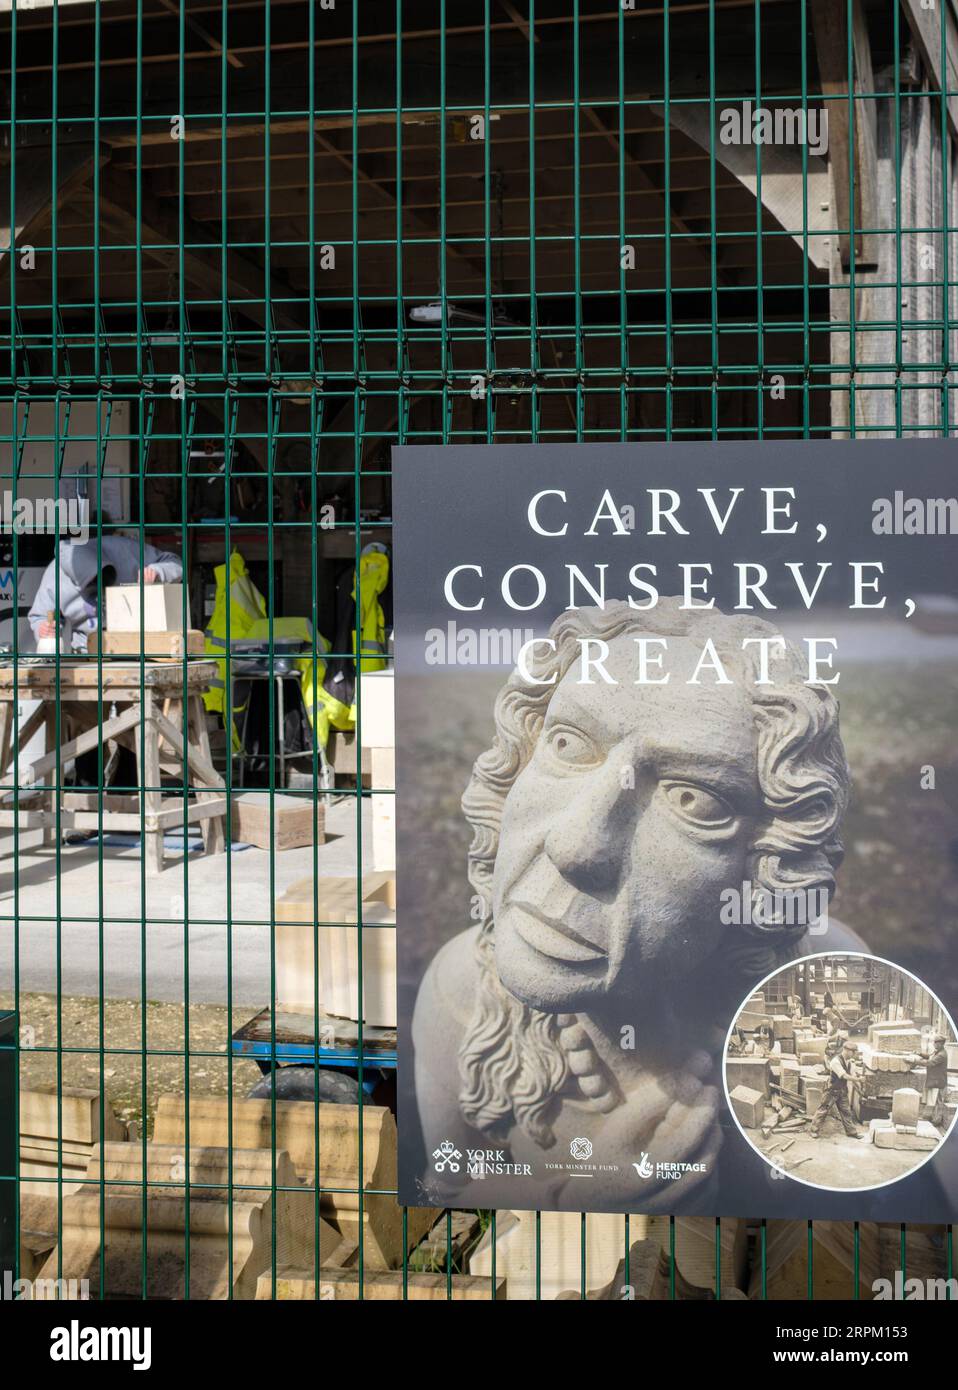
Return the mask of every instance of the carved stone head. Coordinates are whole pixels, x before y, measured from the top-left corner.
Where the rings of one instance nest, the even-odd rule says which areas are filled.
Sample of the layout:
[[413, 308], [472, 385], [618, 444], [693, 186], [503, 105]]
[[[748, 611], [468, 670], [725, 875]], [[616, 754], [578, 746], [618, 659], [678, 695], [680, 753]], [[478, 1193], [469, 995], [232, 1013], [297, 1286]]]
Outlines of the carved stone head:
[[[476, 1127], [494, 1132], [517, 1123], [541, 1143], [549, 1143], [548, 1113], [565, 1075], [556, 1017], [575, 1013], [640, 1024], [668, 1013], [672, 1026], [684, 1011], [701, 1036], [703, 1013], [722, 1027], [751, 984], [790, 956], [805, 927], [765, 914], [742, 913], [747, 925], [724, 925], [719, 911], [722, 891], [749, 885], [754, 894], [833, 890], [849, 776], [838, 728], [838, 707], [828, 687], [805, 685], [805, 663], [791, 648], [772, 647], [768, 684], [760, 683], [757, 647], [742, 646], [745, 637], [775, 637], [775, 629], [757, 619], [683, 609], [671, 598], [644, 613], [621, 604], [563, 614], [549, 632], [555, 646], [527, 664], [535, 685], [515, 671], [496, 699], [494, 745], [477, 760], [462, 805], [473, 830], [468, 876], [484, 907], [479, 940], [480, 984], [475, 1013], [460, 1054], [463, 1113]], [[667, 683], [636, 684], [636, 637], [667, 638]], [[582, 684], [582, 642], [597, 637], [607, 644], [606, 673]], [[710, 669], [689, 683], [709, 638], [731, 683], [717, 684]]]

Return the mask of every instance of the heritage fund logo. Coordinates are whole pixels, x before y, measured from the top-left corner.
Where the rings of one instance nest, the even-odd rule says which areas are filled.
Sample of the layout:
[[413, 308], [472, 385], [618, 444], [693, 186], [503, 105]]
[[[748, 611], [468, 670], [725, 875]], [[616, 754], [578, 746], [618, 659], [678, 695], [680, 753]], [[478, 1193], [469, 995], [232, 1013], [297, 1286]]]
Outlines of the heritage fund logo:
[[658, 1161], [653, 1164], [647, 1152], [643, 1152], [640, 1161], [631, 1163], [638, 1176], [644, 1180], [654, 1178], [658, 1181], [678, 1181], [687, 1173], [707, 1173], [707, 1164], [703, 1162], [680, 1162]]

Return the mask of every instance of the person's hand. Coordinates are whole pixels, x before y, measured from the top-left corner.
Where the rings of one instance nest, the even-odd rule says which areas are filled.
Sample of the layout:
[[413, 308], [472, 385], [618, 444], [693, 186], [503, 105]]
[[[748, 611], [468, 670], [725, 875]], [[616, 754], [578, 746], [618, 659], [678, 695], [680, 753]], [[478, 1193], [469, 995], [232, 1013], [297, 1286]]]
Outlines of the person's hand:
[[56, 625], [48, 620], [44, 620], [37, 626], [36, 634], [38, 638], [48, 638], [57, 636]]
[[151, 566], [147, 566], [142, 572], [142, 580], [144, 584], [151, 584], [159, 581], [159, 576], [156, 569]]

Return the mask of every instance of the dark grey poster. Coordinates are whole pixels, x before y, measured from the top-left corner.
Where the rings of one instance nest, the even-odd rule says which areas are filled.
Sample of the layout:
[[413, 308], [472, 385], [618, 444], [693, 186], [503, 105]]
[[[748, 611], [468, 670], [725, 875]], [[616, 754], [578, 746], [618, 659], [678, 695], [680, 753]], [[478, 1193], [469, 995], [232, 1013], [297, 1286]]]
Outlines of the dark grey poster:
[[951, 1222], [958, 1204], [958, 1039], [953, 1021], [958, 1005], [958, 604], [955, 445], [949, 441], [404, 447], [394, 450], [401, 1200], [411, 1205]]

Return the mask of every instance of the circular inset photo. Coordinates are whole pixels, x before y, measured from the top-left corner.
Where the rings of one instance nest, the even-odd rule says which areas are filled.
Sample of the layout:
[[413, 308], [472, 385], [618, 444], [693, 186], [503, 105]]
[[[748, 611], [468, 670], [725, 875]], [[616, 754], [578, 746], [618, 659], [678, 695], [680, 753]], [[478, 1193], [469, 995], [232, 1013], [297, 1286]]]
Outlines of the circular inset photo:
[[948, 1136], [955, 1122], [958, 1089], [958, 1035], [951, 1017], [935, 994], [912, 974], [886, 960], [865, 954], [842, 952], [807, 956], [776, 970], [744, 1001], [729, 1029], [722, 1061], [727, 1104], [748, 1143], [780, 1174], [818, 1188], [843, 1191], [871, 1189], [900, 1180], [928, 1161]]

